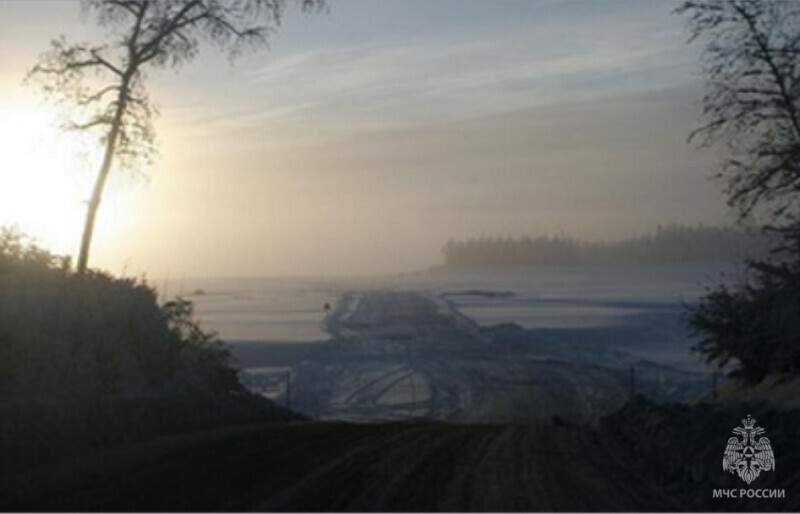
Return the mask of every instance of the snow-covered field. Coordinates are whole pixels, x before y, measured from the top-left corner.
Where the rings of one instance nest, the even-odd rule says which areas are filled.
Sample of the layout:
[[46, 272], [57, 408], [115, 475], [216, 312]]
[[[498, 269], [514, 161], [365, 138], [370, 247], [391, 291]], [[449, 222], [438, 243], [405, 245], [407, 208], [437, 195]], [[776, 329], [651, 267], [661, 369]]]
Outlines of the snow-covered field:
[[[542, 338], [551, 341], [597, 342], [657, 361], [686, 369], [702, 369], [702, 364], [687, 351], [687, 332], [683, 323], [684, 303], [695, 302], [705, 286], [719, 279], [720, 268], [693, 266], [672, 266], [544, 268], [525, 270], [437, 271], [383, 277], [318, 279], [311, 278], [251, 279], [214, 279], [188, 280], [181, 284], [181, 291], [193, 300], [204, 325], [217, 331], [224, 340], [231, 342], [282, 342], [305, 343], [327, 339], [328, 335], [320, 328], [325, 315], [324, 304], [334, 305], [344, 292], [380, 290], [417, 291], [439, 294], [482, 291], [513, 294], [492, 296], [469, 294], [453, 294], [446, 296], [459, 311], [483, 326], [510, 321], [537, 331]], [[190, 294], [199, 289], [205, 292], [201, 295]]]
[[696, 301], [705, 286], [719, 279], [719, 271], [696, 266], [619, 268], [615, 267], [455, 272], [438, 271], [365, 279], [208, 280], [191, 284], [204, 293], [191, 296], [205, 325], [214, 328], [231, 344], [247, 386], [310, 415], [330, 419], [401, 419], [421, 417], [454, 421], [518, 421], [554, 415], [588, 421], [621, 405], [630, 396], [629, 367], [636, 367], [637, 390], [664, 399], [680, 400], [705, 391], [707, 376], [700, 360], [689, 352], [689, 335], [683, 321], [685, 305]]

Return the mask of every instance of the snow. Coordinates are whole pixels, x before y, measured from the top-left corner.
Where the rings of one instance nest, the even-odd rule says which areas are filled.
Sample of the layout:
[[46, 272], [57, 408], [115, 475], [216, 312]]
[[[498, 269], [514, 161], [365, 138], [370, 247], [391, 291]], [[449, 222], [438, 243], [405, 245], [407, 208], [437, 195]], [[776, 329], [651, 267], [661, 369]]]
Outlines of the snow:
[[[635, 366], [638, 391], [659, 399], [680, 400], [706, 386], [705, 377], [643, 360], [627, 352], [611, 349], [598, 342], [541, 339], [537, 331], [511, 327], [483, 330], [459, 313], [450, 295], [418, 292], [377, 291], [347, 293], [324, 323], [333, 339], [297, 366], [291, 404], [299, 411], [321, 419], [382, 420], [424, 418], [457, 422], [517, 422], [558, 416], [579, 421], [592, 421], [623, 404], [629, 395], [629, 367]], [[508, 344], [507, 337], [516, 337], [514, 344]]]
[[[689, 352], [689, 335], [684, 324], [685, 304], [694, 303], [719, 270], [695, 266], [645, 266], [637, 267], [576, 268], [520, 270], [441, 271], [362, 279], [260, 279], [191, 283], [192, 289], [203, 288], [207, 294], [192, 297], [202, 320], [229, 341], [254, 390], [286, 403], [286, 369], [292, 369], [292, 407], [306, 414], [326, 419], [373, 420], [425, 418], [462, 422], [528, 421], [557, 414], [565, 419], [590, 421], [622, 404], [629, 396], [629, 367], [636, 367], [637, 391], [662, 399], [681, 400], [708, 389], [708, 373], [697, 356]], [[287, 353], [286, 348], [297, 343], [308, 348], [308, 352]], [[270, 365], [270, 355], [275, 355], [275, 370], [250, 368]], [[501, 322], [514, 324], [486, 331]], [[329, 312], [323, 309], [325, 302], [334, 306]]]
[[[323, 309], [325, 302], [340, 310], [339, 318], [346, 320], [356, 312], [360, 292], [381, 290], [429, 292], [436, 301], [456, 308], [465, 326], [476, 323], [483, 326], [511, 322], [539, 331], [542, 339], [585, 342], [596, 341], [647, 358], [686, 369], [702, 370], [702, 363], [688, 351], [688, 335], [683, 319], [685, 312], [683, 304], [695, 302], [705, 286], [716, 281], [722, 269], [704, 265], [623, 267], [510, 269], [467, 271], [442, 271], [357, 279], [213, 279], [185, 281], [184, 290], [204, 289], [207, 294], [190, 296], [205, 327], [214, 329], [228, 342], [274, 341], [304, 343], [328, 339], [328, 335], [321, 328], [328, 314]], [[514, 294], [504, 295], [456, 294], [477, 291]], [[337, 303], [347, 292], [353, 292], [344, 303]]]

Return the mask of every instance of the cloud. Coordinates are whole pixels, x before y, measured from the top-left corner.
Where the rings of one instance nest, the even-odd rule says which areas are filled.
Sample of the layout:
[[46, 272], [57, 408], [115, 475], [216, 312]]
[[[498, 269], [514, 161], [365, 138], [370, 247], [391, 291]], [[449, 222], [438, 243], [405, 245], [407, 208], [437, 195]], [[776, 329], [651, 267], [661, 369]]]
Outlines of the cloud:
[[271, 59], [247, 74], [255, 90], [261, 91], [271, 104], [280, 104], [285, 110], [264, 109], [265, 115], [325, 123], [386, 123], [422, 123], [472, 118], [563, 101], [567, 97], [591, 96], [610, 91], [639, 90], [667, 85], [686, 80], [686, 73], [676, 73], [676, 68], [686, 69], [691, 58], [685, 49], [677, 26], [662, 27], [663, 20], [655, 17], [634, 30], [626, 18], [617, 18], [608, 23], [596, 23], [592, 19], [573, 20], [567, 25], [543, 23], [479, 34], [444, 33], [381, 43], [367, 43], [321, 47]]
[[[240, 65], [239, 79], [229, 95], [220, 95], [213, 105], [192, 104], [175, 123], [213, 128], [221, 132], [235, 130], [260, 130], [282, 124], [323, 127], [356, 128], [414, 126], [471, 119], [542, 106], [679, 85], [693, 81], [690, 71], [696, 56], [686, 47], [678, 19], [668, 16], [668, 5], [654, 3], [586, 4], [570, 2], [534, 5], [532, 19], [516, 20], [501, 12], [494, 21], [475, 25], [459, 21], [432, 30], [404, 31], [376, 39], [342, 38], [353, 19], [344, 15], [331, 26], [325, 44], [296, 45], [248, 57]], [[303, 23], [301, 29], [314, 30]]]

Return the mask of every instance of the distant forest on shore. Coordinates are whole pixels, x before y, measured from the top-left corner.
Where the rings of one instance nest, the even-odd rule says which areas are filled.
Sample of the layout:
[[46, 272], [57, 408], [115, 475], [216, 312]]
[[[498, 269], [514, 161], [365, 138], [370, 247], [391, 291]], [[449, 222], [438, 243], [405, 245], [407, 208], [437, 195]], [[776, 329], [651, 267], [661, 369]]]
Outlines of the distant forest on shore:
[[715, 227], [700, 225], [694, 227], [672, 224], [659, 227], [652, 233], [610, 242], [584, 242], [568, 236], [479, 237], [462, 240], [449, 240], [443, 247], [444, 267], [451, 268], [478, 267], [574, 265], [609, 264], [670, 264], [712, 262], [739, 262], [745, 258], [757, 258], [765, 255], [770, 247], [768, 237], [761, 232], [731, 227]]

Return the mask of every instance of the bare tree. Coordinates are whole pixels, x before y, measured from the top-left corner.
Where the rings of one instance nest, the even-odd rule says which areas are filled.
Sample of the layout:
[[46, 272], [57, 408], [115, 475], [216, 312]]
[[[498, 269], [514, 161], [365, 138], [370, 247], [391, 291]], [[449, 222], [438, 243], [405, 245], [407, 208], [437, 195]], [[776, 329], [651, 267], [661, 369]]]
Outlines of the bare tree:
[[[65, 127], [72, 130], [96, 132], [104, 149], [103, 156], [89, 201], [77, 264], [77, 272], [82, 275], [86, 270], [95, 219], [106, 182], [114, 164], [122, 168], [137, 170], [150, 163], [154, 154], [154, 133], [152, 123], [156, 110], [145, 88], [146, 70], [154, 68], [178, 68], [196, 57], [202, 41], [207, 41], [234, 55], [244, 48], [264, 44], [268, 35], [279, 25], [288, 0], [83, 0], [85, 13], [95, 16], [100, 24], [110, 29], [109, 41], [104, 44], [68, 43], [63, 36], [51, 42], [51, 48], [41, 56], [40, 62], [28, 73], [28, 80], [35, 79], [44, 92], [69, 108], [70, 114]], [[320, 8], [325, 0], [296, 0], [304, 10]]]
[[687, 16], [692, 39], [704, 39], [706, 44], [701, 60], [706, 80], [706, 93], [703, 99], [704, 124], [692, 135], [707, 145], [722, 145], [723, 164], [720, 175], [726, 182], [729, 204], [737, 209], [741, 218], [752, 217], [779, 235], [768, 257], [747, 260], [742, 282], [736, 286], [724, 283], [711, 288], [689, 312], [688, 323], [698, 338], [692, 349], [705, 356], [707, 362], [725, 369], [731, 375], [756, 383], [770, 374], [797, 373], [800, 368], [800, 257], [800, 88], [800, 2], [765, 0], [688, 0], [677, 10]]
[[773, 225], [796, 221], [800, 212], [798, 201], [800, 190], [800, 2], [760, 0], [691, 0], [683, 3], [677, 10], [687, 16], [691, 40], [700, 39], [707, 41], [701, 59], [706, 82], [706, 91], [703, 101], [704, 124], [691, 135], [700, 138], [703, 145], [723, 144], [724, 158], [719, 176], [726, 184], [729, 204], [737, 210], [742, 218], [761, 213], [767, 215]]

